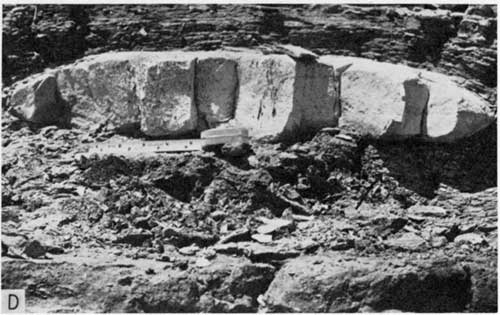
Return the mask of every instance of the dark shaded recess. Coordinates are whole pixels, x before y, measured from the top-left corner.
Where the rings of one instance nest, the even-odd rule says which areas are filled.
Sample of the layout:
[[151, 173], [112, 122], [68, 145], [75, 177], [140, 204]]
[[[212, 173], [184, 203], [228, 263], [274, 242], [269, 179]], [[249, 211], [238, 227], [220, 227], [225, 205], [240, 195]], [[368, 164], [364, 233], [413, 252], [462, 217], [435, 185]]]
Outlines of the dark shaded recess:
[[386, 285], [386, 290], [380, 290], [384, 293], [377, 302], [372, 307], [377, 310], [396, 309], [406, 312], [459, 312], [464, 311], [467, 305], [472, 299], [470, 274], [464, 270], [435, 267], [425, 277], [419, 276], [418, 273], [413, 273], [392, 279]]
[[383, 37], [382, 31], [378, 30], [368, 29], [361, 27], [355, 29], [349, 28], [343, 28], [339, 25], [332, 25], [327, 26], [324, 31], [309, 31], [305, 32], [301, 31], [292, 31], [289, 35], [291, 44], [309, 48], [327, 48], [331, 50], [339, 50], [339, 49], [352, 51], [359, 57], [364, 50], [363, 45], [367, 42], [379, 37]]
[[199, 159], [194, 159], [186, 163], [172, 163], [174, 165], [164, 164], [147, 176], [148, 180], [152, 181], [153, 185], [169, 194], [171, 196], [183, 202], [189, 202], [194, 198], [200, 197], [203, 193], [205, 187], [209, 185], [215, 176], [221, 169], [215, 165], [213, 158], [201, 158]]
[[108, 184], [109, 179], [115, 179], [121, 176], [130, 176], [140, 174], [142, 167], [141, 163], [114, 156], [107, 156], [103, 159], [93, 160], [87, 159], [83, 159], [80, 164], [80, 168], [84, 170], [82, 177], [86, 184], [90, 186], [100, 187]]
[[284, 17], [280, 12], [279, 8], [272, 6], [267, 5], [265, 6], [258, 6], [261, 10], [260, 23], [258, 30], [260, 34], [278, 33], [276, 34], [286, 35], [287, 31], [284, 25], [284, 21], [285, 21]]
[[408, 60], [418, 62], [431, 61], [435, 66], [441, 60], [441, 54], [444, 45], [451, 37], [455, 37], [457, 35], [457, 31], [451, 20], [451, 21], [434, 18], [425, 18], [420, 20], [421, 26], [422, 36], [417, 38], [411, 42], [408, 53]]
[[[497, 276], [498, 273], [496, 264], [491, 265], [490, 260], [488, 263], [484, 262], [470, 265], [472, 277], [475, 284], [473, 291], [473, 299], [467, 311], [472, 312], [479, 312], [498, 313], [498, 308], [497, 301], [498, 297]], [[485, 268], [486, 264], [491, 266]], [[493, 259], [497, 259], [496, 255]]]
[[219, 239], [219, 237], [215, 235], [199, 233], [200, 232], [195, 232], [177, 231], [173, 229], [164, 229], [163, 232], [163, 236], [167, 242], [179, 247], [183, 247], [188, 246], [195, 244], [201, 247], [205, 247], [210, 246], [216, 243]]
[[428, 198], [433, 198], [441, 182], [463, 192], [477, 192], [497, 185], [497, 126], [494, 122], [488, 127], [472, 136], [453, 143], [429, 143], [412, 140], [401, 142], [375, 142], [374, 144], [381, 158], [393, 177], [404, 187]]
[[220, 159], [224, 160], [234, 166], [240, 169], [244, 170], [248, 170], [252, 169], [252, 167], [249, 163], [248, 161], [248, 157], [255, 154], [255, 152], [250, 148], [244, 155], [235, 157], [230, 156], [221, 152], [222, 146], [223, 145], [219, 145], [211, 147], [204, 149], [205, 150], [214, 152], [215, 156]]
[[[198, 178], [195, 176], [190, 176], [179, 171], [175, 171], [167, 176], [158, 178], [153, 181], [155, 187], [159, 188], [166, 192], [173, 197], [183, 202], [190, 202], [192, 196], [192, 192], [198, 184]], [[206, 182], [205, 186], [209, 184]]]

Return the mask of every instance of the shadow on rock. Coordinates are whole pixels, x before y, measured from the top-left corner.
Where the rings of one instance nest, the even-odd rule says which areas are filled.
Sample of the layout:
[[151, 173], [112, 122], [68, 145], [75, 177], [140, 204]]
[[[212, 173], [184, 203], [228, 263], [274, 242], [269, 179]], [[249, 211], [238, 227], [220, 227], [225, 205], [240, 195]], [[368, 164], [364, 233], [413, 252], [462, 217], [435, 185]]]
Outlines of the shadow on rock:
[[427, 143], [412, 141], [393, 143], [384, 143], [380, 142], [367, 147], [365, 155], [372, 155], [369, 159], [373, 161], [380, 160], [388, 170], [390, 175], [396, 179], [402, 186], [428, 198], [434, 197], [436, 190], [440, 184], [444, 184], [464, 192], [477, 192], [497, 185], [497, 141], [496, 122], [480, 132], [466, 139], [453, 143]]

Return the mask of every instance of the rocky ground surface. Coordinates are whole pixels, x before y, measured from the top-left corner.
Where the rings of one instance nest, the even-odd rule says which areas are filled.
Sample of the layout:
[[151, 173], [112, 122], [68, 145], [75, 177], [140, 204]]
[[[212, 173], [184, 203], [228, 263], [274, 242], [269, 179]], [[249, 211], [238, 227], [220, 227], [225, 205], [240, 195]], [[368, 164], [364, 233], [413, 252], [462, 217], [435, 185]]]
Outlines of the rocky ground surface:
[[[2, 288], [27, 288], [28, 311], [99, 312], [289, 312], [445, 311], [497, 312], [497, 128], [496, 123], [467, 139], [450, 144], [378, 141], [343, 130], [327, 129], [293, 143], [252, 142], [249, 147], [224, 147], [214, 151], [131, 158], [107, 156], [82, 158], [85, 145], [107, 139], [124, 140], [98, 124], [86, 132], [73, 126], [61, 127], [41, 127], [22, 122], [2, 112]], [[295, 43], [319, 53], [358, 56], [459, 75], [465, 86], [496, 106], [496, 7], [459, 5], [431, 6], [251, 6], [4, 6], [2, 78], [6, 86], [35, 72], [90, 54], [112, 50], [214, 49], [223, 46], [254, 46], [269, 42]], [[2, 100], [9, 96], [8, 86]]]
[[215, 151], [135, 158], [79, 156], [86, 144], [110, 138], [117, 140], [121, 137], [101, 128], [86, 132], [52, 126], [37, 129], [4, 114], [2, 128], [2, 288], [27, 288], [28, 311], [241, 312], [267, 311], [336, 312], [397, 310], [405, 311], [497, 311], [497, 251], [496, 124], [473, 137], [454, 144], [435, 144], [412, 142], [380, 142], [328, 128], [296, 144], [252, 142], [250, 148], [224, 147]]

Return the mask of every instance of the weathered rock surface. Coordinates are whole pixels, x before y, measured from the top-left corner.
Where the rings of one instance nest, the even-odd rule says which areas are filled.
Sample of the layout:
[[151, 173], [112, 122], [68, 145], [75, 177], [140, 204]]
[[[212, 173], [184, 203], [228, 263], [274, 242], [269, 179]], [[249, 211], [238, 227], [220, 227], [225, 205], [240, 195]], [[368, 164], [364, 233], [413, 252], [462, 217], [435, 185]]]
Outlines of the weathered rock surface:
[[288, 134], [301, 129], [316, 128], [336, 125], [338, 111], [335, 107], [335, 100], [338, 93], [334, 84], [335, 78], [333, 68], [321, 63], [307, 63], [297, 62], [285, 55], [277, 55], [255, 56], [245, 55], [239, 61], [239, 83], [240, 89], [233, 124], [248, 127], [251, 135], [264, 136], [276, 134], [276, 132]]
[[[470, 289], [473, 298], [463, 298], [469, 312], [495, 312], [497, 308], [496, 260], [497, 250], [496, 126], [491, 126], [471, 137], [452, 144], [378, 142], [328, 130], [318, 132], [313, 139], [290, 146], [251, 141], [251, 153], [236, 159], [206, 152], [156, 156], [136, 159], [118, 157], [74, 158], [86, 142], [95, 141], [107, 133], [55, 127], [34, 128], [7, 115], [3, 121], [2, 178], [2, 288], [27, 288], [29, 311], [164, 311], [218, 312], [255, 311], [265, 300], [256, 297], [265, 293], [274, 276], [273, 266], [280, 268], [290, 260], [306, 255], [319, 258], [306, 262], [296, 274], [325, 265], [339, 257], [338, 269], [353, 266], [353, 280], [339, 292], [357, 292], [352, 310], [420, 309], [424, 303], [429, 311], [443, 310], [446, 293], [454, 301]], [[451, 290], [452, 276], [444, 276], [432, 281], [438, 257], [444, 257], [470, 268], [471, 285], [465, 287], [459, 278]], [[37, 240], [47, 252], [34, 261], [26, 261], [26, 246], [30, 240]], [[294, 222], [262, 228], [262, 217]], [[322, 276], [318, 276], [299, 288], [326, 287]], [[303, 305], [307, 291], [303, 295], [295, 294], [286, 305]], [[343, 308], [337, 291], [320, 302], [326, 307], [330, 297]], [[289, 292], [289, 281], [282, 288], [275, 282], [272, 292]], [[374, 262], [364, 278], [360, 265], [366, 261]], [[382, 277], [381, 283], [363, 289], [368, 279]], [[115, 135], [110, 140], [123, 142], [126, 137]], [[444, 274], [449, 275], [452, 264], [445, 263]], [[321, 257], [333, 250], [335, 254], [321, 262]], [[403, 300], [414, 303], [402, 309]], [[317, 273], [332, 274], [327, 267]], [[423, 303], [424, 292], [433, 292]], [[309, 213], [314, 215], [298, 216], [293, 213]], [[319, 303], [303, 311], [313, 311]]]
[[494, 113], [488, 108], [488, 103], [477, 95], [459, 86], [452, 78], [445, 75], [417, 69], [406, 66], [383, 63], [361, 58], [334, 56], [322, 56], [320, 60], [336, 67], [350, 63], [354, 65], [343, 74], [341, 95], [343, 107], [343, 115], [340, 125], [347, 126], [365, 134], [369, 134], [378, 137], [397, 137], [420, 136], [429, 140], [446, 142], [469, 136], [486, 127], [494, 120]]
[[[311, 61], [297, 61], [285, 55], [263, 55], [260, 51], [245, 50], [237, 52], [222, 51], [206, 52], [130, 52], [108, 53], [85, 58], [71, 65], [51, 70], [51, 75], [57, 78], [57, 86], [54, 79], [32, 91], [29, 86], [38, 86], [36, 81], [19, 87], [15, 90], [13, 100], [18, 104], [41, 111], [50, 112], [50, 107], [58, 104], [55, 100], [59, 89], [63, 100], [71, 105], [73, 115], [81, 125], [106, 122], [115, 127], [140, 125], [141, 131], [150, 136], [180, 135], [224, 124], [248, 128], [251, 136], [286, 136], [299, 131], [336, 125], [339, 112], [337, 106], [338, 92], [334, 70], [331, 66]], [[27, 120], [51, 123], [52, 120], [43, 120], [26, 110], [19, 113]], [[52, 97], [47, 101], [38, 96], [47, 94]], [[38, 101], [31, 106], [31, 97]]]
[[[196, 129], [197, 125], [197, 110], [194, 99], [195, 60], [195, 56], [188, 54], [178, 53], [173, 52], [171, 53], [160, 53], [148, 56], [146, 58], [146, 66], [140, 65], [138, 71], [146, 71], [145, 80], [142, 86], [137, 87], [140, 99], [141, 125], [141, 130], [145, 133], [152, 136], [173, 135], [185, 134]], [[138, 57], [141, 63], [144, 62], [143, 56], [139, 52]]]
[[79, 117], [82, 125], [89, 123], [108, 122], [115, 127], [123, 127], [129, 125], [140, 125], [143, 132], [150, 135], [180, 134], [195, 130], [197, 122], [196, 110], [193, 99], [194, 67], [195, 62], [194, 57], [188, 54], [162, 53], [120, 52], [122, 53], [109, 53], [85, 58], [79, 62], [56, 70], [59, 88], [63, 96], [74, 105], [72, 111], [74, 116]]
[[328, 54], [358, 56], [393, 63], [407, 63], [412, 66], [460, 76], [466, 79], [462, 85], [480, 94], [494, 107], [496, 102], [496, 45], [496, 12], [495, 5], [369, 5], [326, 4], [265, 6], [228, 5], [191, 5], [104, 5], [100, 6], [90, 5], [67, 6], [57, 5], [5, 6], [2, 32], [5, 39], [3, 45], [5, 66], [2, 75], [6, 85], [53, 64], [68, 62], [80, 56], [116, 50], [170, 50], [184, 47], [195, 50], [210, 50], [228, 46], [250, 47], [264, 43], [289, 43], [314, 50], [317, 55]]
[[292, 111], [294, 102], [293, 97], [295, 73], [295, 62], [287, 56], [283, 55], [274, 58], [270, 55], [259, 57], [250, 55], [242, 58], [240, 62], [239, 72], [240, 80], [240, 93], [238, 97], [238, 106], [235, 112], [235, 124], [253, 125], [251, 134], [267, 135], [279, 125], [285, 129]]
[[[272, 279], [275, 269], [270, 264], [252, 263], [245, 258], [218, 257], [206, 267], [195, 267], [182, 271], [161, 263], [152, 263], [142, 259], [143, 266], [131, 259], [122, 259], [125, 263], [117, 264], [98, 260], [89, 265], [72, 262], [24, 262], [20, 264], [15, 261], [2, 262], [2, 285], [6, 288], [27, 287], [28, 308], [37, 307], [36, 303], [43, 303], [42, 309], [49, 311], [65, 310], [101, 312], [153, 312], [157, 313], [186, 312], [230, 312], [232, 307], [238, 306], [238, 299], [247, 298], [246, 311], [255, 311], [257, 307], [256, 297], [262, 294]], [[13, 278], [21, 272], [29, 273], [32, 280], [43, 282], [43, 287], [33, 288], [26, 279]], [[82, 282], [80, 276], [85, 274], [86, 280]]]
[[196, 97], [196, 103], [198, 107], [200, 119], [203, 119], [209, 127], [215, 127], [219, 124], [228, 121], [234, 117], [235, 103], [238, 96], [238, 85], [237, 62], [223, 57], [219, 55], [209, 56], [198, 58], [196, 69], [196, 79], [195, 83]]
[[443, 47], [439, 67], [445, 69], [448, 73], [455, 74], [468, 79], [464, 84], [468, 89], [486, 96], [489, 94], [492, 96], [487, 97], [491, 103], [494, 103], [495, 98], [489, 90], [488, 87], [495, 89], [497, 78], [497, 58], [496, 56], [498, 35], [496, 31], [497, 19], [496, 6], [478, 5], [471, 5], [467, 9], [460, 17], [461, 19], [457, 27], [457, 36], [450, 39]]
[[55, 71], [58, 88], [62, 96], [72, 107], [72, 114], [76, 123], [82, 125], [102, 123], [106, 120], [114, 126], [120, 126], [128, 124], [138, 123], [140, 118], [139, 100], [136, 91], [137, 82], [136, 75], [136, 66], [130, 55], [120, 54], [105, 54], [98, 57], [87, 58], [71, 65], [60, 68]]
[[[401, 261], [382, 258], [358, 258], [339, 255], [326, 254], [322, 255], [299, 257], [286, 264], [279, 270], [264, 297], [267, 309], [280, 312], [355, 312], [364, 307], [368, 306], [377, 311], [392, 309], [413, 312], [462, 312], [470, 299], [470, 277], [467, 271], [459, 265], [444, 261], [436, 263], [431, 260], [423, 262], [421, 266], [401, 263]], [[422, 269], [423, 265], [428, 265], [426, 269]]]
[[13, 94], [11, 100], [12, 109], [17, 115], [35, 123], [43, 124], [50, 123], [65, 123], [69, 118], [68, 114], [69, 110], [68, 107], [59, 94], [57, 86], [56, 77], [50, 74], [43, 74], [41, 75], [35, 75], [31, 80], [21, 83]]

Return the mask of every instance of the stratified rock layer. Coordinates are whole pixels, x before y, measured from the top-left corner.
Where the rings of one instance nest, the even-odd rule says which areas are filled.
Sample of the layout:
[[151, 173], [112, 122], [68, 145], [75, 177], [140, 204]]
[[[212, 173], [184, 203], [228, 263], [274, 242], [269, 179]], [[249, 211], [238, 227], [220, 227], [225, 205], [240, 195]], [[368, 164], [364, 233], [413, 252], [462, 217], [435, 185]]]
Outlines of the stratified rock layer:
[[453, 77], [400, 65], [394, 65], [361, 58], [336, 56], [323, 56], [320, 61], [337, 67], [349, 63], [354, 65], [343, 74], [342, 81], [342, 91], [343, 116], [340, 125], [349, 126], [359, 132], [377, 137], [399, 137], [420, 136], [427, 140], [447, 142], [469, 136], [486, 127], [494, 120], [494, 113], [490, 110], [487, 102], [474, 93], [461, 87], [455, 82]]
[[354, 64], [343, 74], [342, 91], [343, 116], [341, 125], [348, 126], [360, 133], [380, 137], [402, 138], [418, 136], [428, 140], [448, 142], [469, 136], [489, 125], [494, 119], [494, 115], [482, 98], [458, 85], [452, 77], [404, 66], [381, 63], [361, 58], [334, 56], [323, 56], [316, 62], [295, 60], [286, 55], [263, 54], [259, 51], [245, 49], [232, 51], [190, 52], [131, 52], [109, 53], [85, 58], [74, 64], [48, 71], [48, 79], [41, 85], [39, 75], [18, 86], [12, 97], [14, 108], [26, 120], [39, 123], [53, 123], [58, 120], [47, 113], [60, 111], [61, 104], [70, 104], [75, 123], [82, 125], [106, 122], [116, 127], [137, 126], [146, 134], [152, 136], [177, 136], [215, 127], [233, 126], [247, 128], [252, 137], [291, 136], [308, 130], [337, 125], [341, 110], [339, 104], [339, 77], [334, 71], [347, 64]]
[[[58, 80], [50, 87], [61, 92], [62, 98], [72, 106], [73, 121], [82, 126], [106, 122], [115, 127], [138, 126], [146, 134], [152, 136], [176, 136], [222, 125], [248, 128], [251, 136], [285, 136], [302, 131], [336, 125], [339, 113], [337, 106], [338, 91], [333, 67], [313, 61], [299, 61], [285, 55], [270, 54], [266, 55], [254, 50], [235, 51], [187, 52], [174, 51], [166, 52], [130, 52], [108, 53], [84, 58], [74, 64], [47, 71]], [[50, 108], [51, 104], [56, 104], [55, 97], [42, 102], [30, 101], [33, 96], [31, 78], [27, 84], [17, 87], [13, 94], [15, 109], [27, 121], [34, 121], [27, 108]], [[52, 120], [45, 121], [38, 119], [40, 123], [52, 123]]]
[[266, 306], [273, 311], [282, 312], [354, 312], [367, 307], [372, 310], [380, 311], [393, 309], [401, 311], [420, 312], [458, 312], [464, 310], [470, 294], [468, 290], [470, 278], [467, 272], [459, 266], [445, 261], [438, 265], [432, 266], [435, 262], [429, 260], [425, 270], [420, 266], [404, 265], [402, 261], [372, 258], [357, 258], [339, 255], [317, 255], [300, 257], [289, 262], [278, 272], [265, 295]]

